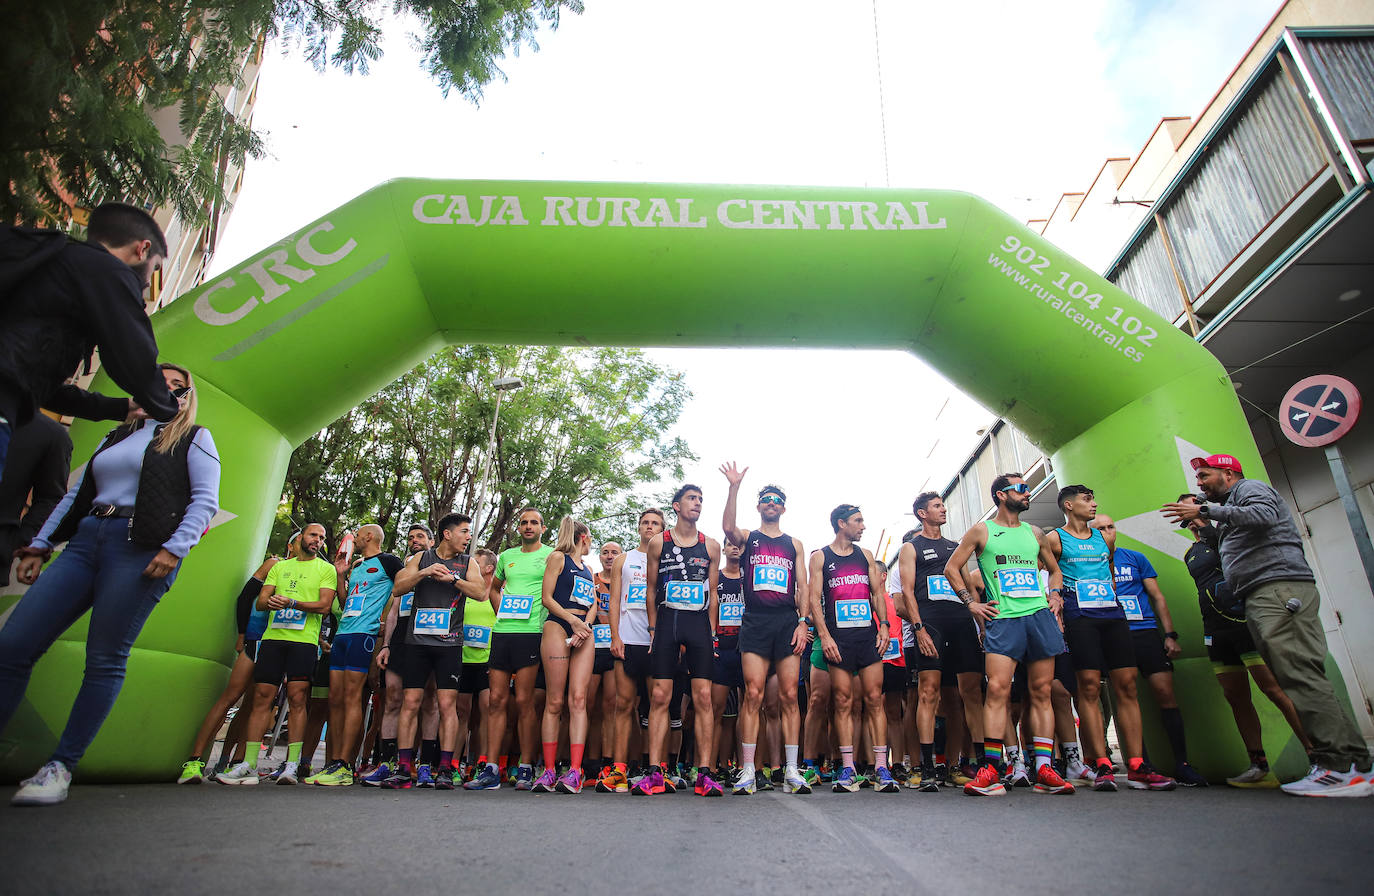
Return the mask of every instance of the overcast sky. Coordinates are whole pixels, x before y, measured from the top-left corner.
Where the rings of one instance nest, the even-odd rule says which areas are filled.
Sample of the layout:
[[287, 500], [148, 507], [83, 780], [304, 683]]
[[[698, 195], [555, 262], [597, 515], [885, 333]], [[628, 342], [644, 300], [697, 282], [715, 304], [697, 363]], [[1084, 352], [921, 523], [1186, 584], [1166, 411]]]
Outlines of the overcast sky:
[[[397, 177], [587, 180], [638, 182], [772, 184], [961, 189], [981, 195], [1023, 220], [1047, 215], [1062, 192], [1085, 190], [1107, 156], [1136, 155], [1161, 116], [1198, 114], [1278, 7], [1277, 0], [1000, 2], [962, 3], [885, 0], [871, 1], [700, 0], [688, 5], [635, 0], [586, 0], [586, 10], [503, 64], [509, 80], [490, 84], [480, 107], [441, 92], [421, 69], [400, 22], [388, 29], [384, 56], [366, 77], [322, 73], [270, 47], [261, 77], [254, 124], [269, 134], [270, 158], [248, 164], [244, 187], [209, 270], [216, 275], [382, 181]], [[811, 549], [829, 541], [828, 511], [841, 501], [860, 504], [870, 525], [866, 545], [877, 551], [879, 530], [898, 536], [911, 525], [910, 502], [922, 488], [942, 489], [992, 418], [915, 357], [893, 352], [691, 350], [651, 349], [664, 364], [684, 371], [695, 396], [678, 428], [702, 460], [687, 475], [706, 489], [703, 523], [715, 535], [726, 484], [716, 469], [727, 458], [752, 467], [744, 487], [777, 481], [790, 492], [785, 526]], [[829, 442], [799, 431], [781, 447], [732, 410], [744, 381], [781, 375], [803, 396], [842, 399], [866, 421], [862, 430]]]

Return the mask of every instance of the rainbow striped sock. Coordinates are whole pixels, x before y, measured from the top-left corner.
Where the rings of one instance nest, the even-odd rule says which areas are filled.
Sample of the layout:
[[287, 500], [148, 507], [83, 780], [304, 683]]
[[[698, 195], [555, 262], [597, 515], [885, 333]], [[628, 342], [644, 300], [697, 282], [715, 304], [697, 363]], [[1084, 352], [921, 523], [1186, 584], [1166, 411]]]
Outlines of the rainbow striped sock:
[[1033, 749], [1036, 773], [1042, 767], [1050, 764], [1052, 760], [1053, 750], [1053, 738], [1045, 738], [1035, 737], [1033, 740]]
[[986, 761], [991, 764], [1000, 771], [1004, 761], [1004, 746], [1002, 740], [988, 737], [985, 741], [985, 753]]

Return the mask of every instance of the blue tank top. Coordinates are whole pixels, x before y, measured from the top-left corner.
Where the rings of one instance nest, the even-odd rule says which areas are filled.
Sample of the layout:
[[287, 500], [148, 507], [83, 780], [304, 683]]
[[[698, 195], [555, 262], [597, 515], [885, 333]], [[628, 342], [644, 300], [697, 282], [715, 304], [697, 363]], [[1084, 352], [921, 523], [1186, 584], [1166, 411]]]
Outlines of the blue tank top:
[[553, 595], [555, 600], [560, 606], [585, 616], [586, 611], [596, 603], [595, 585], [591, 574], [587, 569], [577, 566], [570, 556], [563, 555], [564, 566], [555, 583]]
[[1093, 618], [1124, 618], [1124, 613], [1115, 596], [1112, 571], [1109, 560], [1110, 551], [1100, 531], [1092, 530], [1088, 539], [1079, 539], [1060, 526], [1058, 531], [1062, 548], [1059, 562], [1064, 582], [1064, 608], [1068, 617], [1083, 616]]

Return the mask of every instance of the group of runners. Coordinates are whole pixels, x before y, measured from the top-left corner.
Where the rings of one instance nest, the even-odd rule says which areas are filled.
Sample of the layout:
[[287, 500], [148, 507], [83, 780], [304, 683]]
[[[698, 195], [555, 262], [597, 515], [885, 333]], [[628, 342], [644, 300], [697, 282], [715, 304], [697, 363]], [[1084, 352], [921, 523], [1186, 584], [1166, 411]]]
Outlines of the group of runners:
[[[777, 788], [788, 793], [963, 789], [970, 796], [1000, 796], [1019, 786], [1047, 795], [1126, 788], [1159, 791], [1208, 783], [1190, 764], [1169, 661], [1182, 651], [1154, 571], [1145, 556], [1115, 544], [1115, 529], [1084, 485], [1067, 486], [1058, 495], [1065, 524], [1047, 532], [1019, 519], [1030, 506], [1030, 489], [1019, 474], [1004, 474], [991, 483], [996, 514], [953, 541], [945, 535], [946, 511], [938, 493], [923, 493], [912, 506], [920, 527], [908, 533], [890, 570], [859, 544], [866, 528], [860, 507], [843, 503], [830, 513], [834, 541], [811, 554], [780, 526], [788, 496], [775, 484], [757, 490], [757, 528], [739, 527], [736, 508], [747, 467], [721, 466], [728, 487], [720, 542], [700, 529], [704, 490], [688, 483], [674, 493], [669, 514], [651, 507], [638, 516], [638, 545], [593, 544], [587, 525], [564, 517], [550, 546], [540, 510], [524, 507], [517, 517], [518, 544], [499, 553], [470, 549], [472, 520], [458, 512], [408, 530], [408, 560], [383, 551], [384, 532], [375, 524], [358, 528], [350, 551], [325, 561], [325, 527], [306, 525], [284, 560], [263, 564], [240, 595], [242, 647], [227, 688], [199, 729], [180, 783], [363, 785], [577, 793], [585, 789], [650, 796], [686, 789], [707, 797]], [[1278, 787], [1264, 754], [1248, 681], [1252, 677], [1306, 743], [1292, 705], [1264, 666], [1229, 601], [1204, 522], [1186, 562], [1197, 584], [1209, 656], [1249, 753], [1249, 766], [1227, 782], [1240, 787]], [[1145, 755], [1137, 679], [1152, 690], [1173, 759], [1173, 775], [1155, 770]], [[287, 759], [271, 773], [259, 759], [280, 693], [286, 709]], [[243, 697], [217, 764], [206, 756], [229, 708]], [[302, 745], [317, 745], [326, 720], [326, 763], [315, 772], [303, 766]], [[1107, 701], [1123, 755], [1119, 766], [1107, 747]], [[599, 549], [600, 573], [587, 564]]]

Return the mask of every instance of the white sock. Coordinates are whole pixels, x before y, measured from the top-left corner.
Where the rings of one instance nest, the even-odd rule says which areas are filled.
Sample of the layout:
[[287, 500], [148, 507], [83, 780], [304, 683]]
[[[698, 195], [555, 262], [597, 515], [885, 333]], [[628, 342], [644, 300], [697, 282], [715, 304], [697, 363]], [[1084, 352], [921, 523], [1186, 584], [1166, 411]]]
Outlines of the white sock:
[[785, 746], [785, 755], [786, 769], [790, 771], [797, 770], [799, 746], [794, 744], [789, 744]]
[[874, 746], [875, 764], [876, 768], [886, 768], [888, 763], [888, 750], [886, 746]]

